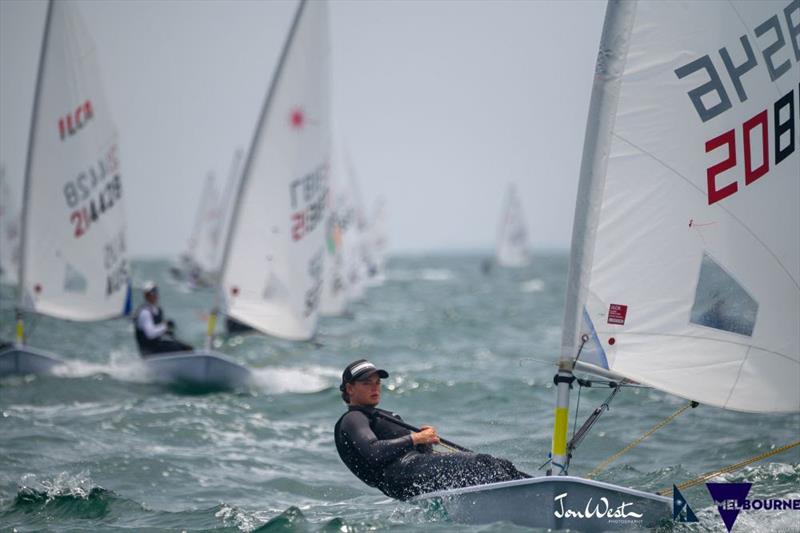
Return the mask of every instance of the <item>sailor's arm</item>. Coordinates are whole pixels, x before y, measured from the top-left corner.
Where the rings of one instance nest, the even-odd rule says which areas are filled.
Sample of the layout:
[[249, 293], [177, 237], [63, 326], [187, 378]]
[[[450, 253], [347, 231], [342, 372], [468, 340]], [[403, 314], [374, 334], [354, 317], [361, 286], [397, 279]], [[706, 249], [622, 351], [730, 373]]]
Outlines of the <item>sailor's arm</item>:
[[440, 441], [436, 429], [432, 426], [427, 425], [420, 427], [421, 431], [412, 433], [411, 435], [414, 445], [425, 445], [438, 444]]
[[353, 444], [360, 455], [372, 466], [381, 466], [407, 453], [415, 445], [411, 434], [392, 439], [379, 440], [370, 427], [368, 417], [360, 412], [352, 411], [342, 419], [341, 430]]
[[161, 324], [157, 325], [154, 323], [152, 314], [150, 309], [146, 308], [141, 310], [137, 319], [137, 324], [144, 333], [147, 338], [151, 340], [160, 336], [166, 332], [167, 328], [166, 324]]

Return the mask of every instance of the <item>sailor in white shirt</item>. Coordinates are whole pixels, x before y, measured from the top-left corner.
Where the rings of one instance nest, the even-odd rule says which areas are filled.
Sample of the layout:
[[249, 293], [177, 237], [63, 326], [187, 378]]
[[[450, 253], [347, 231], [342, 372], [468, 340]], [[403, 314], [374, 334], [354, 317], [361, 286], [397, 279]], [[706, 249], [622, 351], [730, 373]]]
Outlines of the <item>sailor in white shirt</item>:
[[135, 336], [140, 353], [143, 357], [158, 353], [190, 351], [193, 347], [176, 339], [174, 335], [175, 324], [170, 320], [164, 320], [164, 312], [158, 304], [159, 298], [158, 286], [153, 281], [147, 281], [143, 288], [145, 302], [134, 312]]

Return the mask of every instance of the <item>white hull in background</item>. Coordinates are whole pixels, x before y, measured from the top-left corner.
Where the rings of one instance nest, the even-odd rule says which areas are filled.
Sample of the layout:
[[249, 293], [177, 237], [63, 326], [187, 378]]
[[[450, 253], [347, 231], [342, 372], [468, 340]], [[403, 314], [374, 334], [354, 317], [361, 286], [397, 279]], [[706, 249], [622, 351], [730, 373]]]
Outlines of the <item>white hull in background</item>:
[[54, 369], [64, 364], [63, 359], [49, 352], [25, 346], [12, 346], [0, 349], [0, 378], [12, 375], [45, 375], [52, 374]]
[[205, 350], [198, 350], [187, 352], [172, 352], [147, 356], [141, 361], [150, 376], [155, 382], [232, 390], [247, 388], [251, 382], [252, 374], [248, 368], [228, 357], [216, 352]]

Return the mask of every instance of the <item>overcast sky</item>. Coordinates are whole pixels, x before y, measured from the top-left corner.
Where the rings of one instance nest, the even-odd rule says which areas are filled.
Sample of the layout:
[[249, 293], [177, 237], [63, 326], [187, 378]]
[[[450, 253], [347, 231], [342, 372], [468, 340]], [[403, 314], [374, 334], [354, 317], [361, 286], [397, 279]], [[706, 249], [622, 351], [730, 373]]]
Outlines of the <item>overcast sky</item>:
[[[390, 249], [394, 252], [493, 248], [507, 183], [516, 182], [533, 248], [568, 248], [588, 104], [605, 6], [605, 1], [396, 1], [334, 0], [330, 4], [334, 119], [352, 157], [367, 205], [385, 196]], [[280, 1], [78, 1], [85, 22], [97, 46], [104, 86], [119, 132], [131, 254], [135, 256], [175, 256], [186, 247], [204, 178], [212, 170], [224, 182], [235, 149], [247, 148], [296, 5], [296, 0]], [[19, 197], [46, 4], [42, 1], [1, 0], [0, 9], [0, 159]]]

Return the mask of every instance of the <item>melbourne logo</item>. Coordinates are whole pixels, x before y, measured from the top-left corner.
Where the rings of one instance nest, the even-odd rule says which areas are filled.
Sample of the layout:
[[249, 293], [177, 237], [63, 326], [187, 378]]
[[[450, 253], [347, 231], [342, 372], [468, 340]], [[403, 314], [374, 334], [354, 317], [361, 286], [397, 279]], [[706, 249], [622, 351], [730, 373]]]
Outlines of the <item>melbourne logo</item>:
[[677, 487], [673, 484], [673, 518], [678, 522], [698, 522], [697, 518], [690, 506]]
[[749, 483], [706, 483], [708, 489], [717, 507], [719, 513], [728, 531], [730, 532], [737, 518], [740, 511], [744, 507], [744, 503], [752, 485]]
[[753, 510], [760, 511], [800, 510], [800, 499], [778, 499], [774, 498], [762, 499], [747, 499], [752, 483], [705, 483], [717, 507], [719, 513], [729, 532], [730, 532], [740, 512]]

